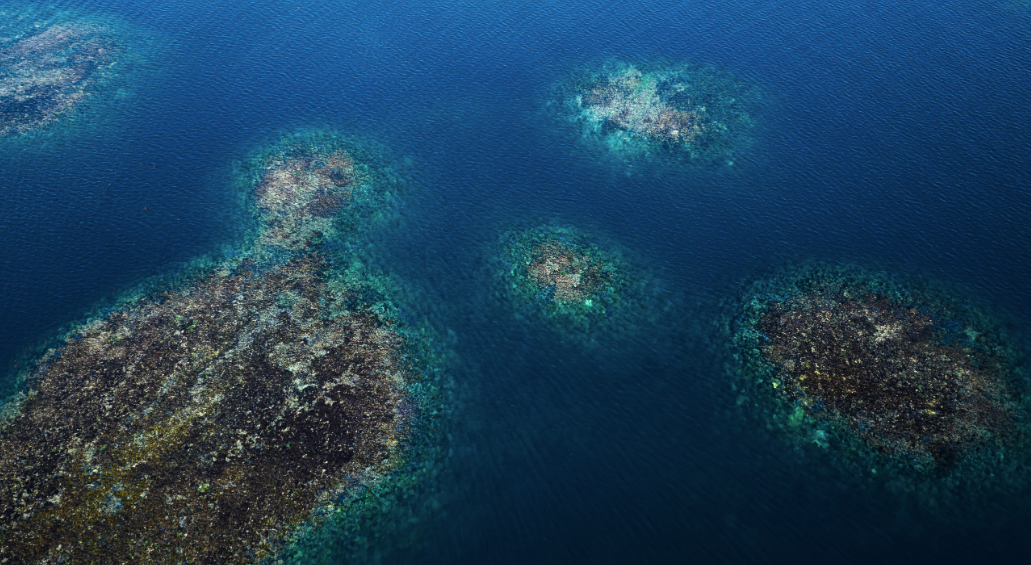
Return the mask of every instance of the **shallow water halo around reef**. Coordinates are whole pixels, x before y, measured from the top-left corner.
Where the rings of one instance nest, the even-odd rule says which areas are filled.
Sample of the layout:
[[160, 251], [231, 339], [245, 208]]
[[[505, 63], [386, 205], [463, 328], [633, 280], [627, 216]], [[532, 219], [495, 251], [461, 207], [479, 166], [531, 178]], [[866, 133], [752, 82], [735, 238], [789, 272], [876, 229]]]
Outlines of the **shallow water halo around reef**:
[[499, 234], [497, 240], [485, 248], [489, 271], [486, 275], [489, 292], [501, 310], [536, 333], [592, 350], [638, 339], [656, 332], [673, 305], [662, 284], [638, 256], [601, 232], [558, 222], [546, 222], [514, 227]]
[[751, 422], [777, 436], [786, 447], [813, 454], [813, 461], [829, 462], [855, 481], [872, 481], [948, 518], [985, 508], [988, 502], [1015, 495], [1026, 498], [1026, 482], [1031, 465], [1031, 447], [1028, 443], [1028, 380], [1013, 338], [1007, 334], [997, 318], [947, 287], [930, 280], [878, 272], [854, 265], [810, 263], [788, 268], [751, 282], [731, 304], [719, 325], [730, 352], [729, 361], [738, 405]]
[[51, 560], [245, 563], [272, 556], [330, 522], [360, 528], [366, 516], [379, 516], [386, 500], [405, 496], [432, 475], [434, 466], [411, 461], [439, 453], [429, 447], [442, 429], [446, 353], [434, 344], [431, 330], [408, 318], [390, 296], [391, 285], [354, 269], [339, 268], [319, 250], [331, 239], [355, 234], [346, 229], [316, 234], [311, 224], [347, 214], [354, 194], [385, 190], [371, 186], [378, 177], [353, 146], [325, 146], [316, 135], [303, 144], [295, 137], [251, 184], [260, 213], [253, 247], [207, 267], [181, 284], [124, 299], [120, 305], [72, 330], [37, 362], [19, 395], [5, 403], [0, 426], [0, 559], [26, 564]]

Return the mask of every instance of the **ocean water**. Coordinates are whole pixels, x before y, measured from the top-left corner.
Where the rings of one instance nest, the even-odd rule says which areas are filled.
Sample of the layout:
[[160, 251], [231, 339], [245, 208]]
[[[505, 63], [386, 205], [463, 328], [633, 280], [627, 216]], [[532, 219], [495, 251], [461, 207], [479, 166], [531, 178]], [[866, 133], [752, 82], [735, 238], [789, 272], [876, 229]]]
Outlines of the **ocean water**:
[[[1031, 193], [1031, 6], [1020, 2], [783, 1], [455, 2], [254, 2], [209, 0], [151, 4], [106, 0], [53, 3], [83, 13], [113, 15], [145, 32], [155, 45], [127, 104], [70, 135], [0, 145], [0, 374], [8, 387], [27, 354], [54, 332], [141, 281], [176, 270], [196, 256], [232, 248], [240, 233], [239, 204], [227, 189], [234, 162], [296, 127], [327, 127], [376, 139], [410, 165], [415, 182], [398, 225], [377, 240], [377, 263], [411, 285], [423, 315], [446, 336], [461, 362], [454, 372], [461, 398], [447, 445], [446, 476], [431, 491], [441, 504], [438, 515], [381, 539], [362, 555], [347, 555], [327, 541], [324, 562], [360, 561], [408, 563], [813, 562], [1027, 560], [1031, 505], [990, 501], [964, 519], [941, 520], [877, 485], [859, 485], [752, 429], [736, 408], [714, 321], [746, 282], [809, 259], [854, 263], [943, 281], [997, 314], [1022, 347], [1031, 350]], [[763, 94], [754, 143], [734, 167], [696, 170], [618, 166], [580, 148], [545, 118], [548, 89], [576, 69], [614, 57], [632, 60], [662, 58], [718, 66], [758, 86]], [[577, 348], [514, 318], [486, 289], [490, 246], [504, 230], [550, 221], [581, 226], [619, 242], [661, 282], [669, 321], [660, 329], [596, 350]]]

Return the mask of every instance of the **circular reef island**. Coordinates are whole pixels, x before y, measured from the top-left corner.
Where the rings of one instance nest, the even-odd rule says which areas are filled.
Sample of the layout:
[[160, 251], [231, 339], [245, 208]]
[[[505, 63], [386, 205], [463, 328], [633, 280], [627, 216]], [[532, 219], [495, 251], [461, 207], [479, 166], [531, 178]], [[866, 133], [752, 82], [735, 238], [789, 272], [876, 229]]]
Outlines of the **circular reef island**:
[[597, 68], [580, 71], [557, 87], [556, 106], [567, 120], [575, 124], [584, 143], [625, 159], [652, 158], [704, 166], [733, 165], [736, 155], [749, 144], [753, 121], [750, 111], [757, 97], [757, 90], [726, 73], [707, 67], [657, 62], [636, 65], [615, 61]]
[[809, 265], [751, 285], [727, 327], [745, 378], [739, 403], [751, 402], [764, 424], [800, 447], [837, 452], [838, 459], [859, 473], [881, 477], [904, 486], [905, 490], [941, 489], [973, 492], [993, 481], [1020, 483], [1027, 451], [1026, 391], [1012, 360], [1016, 357], [1000, 334], [998, 324], [985, 313], [926, 283], [902, 282], [855, 267]]
[[624, 254], [613, 246], [605, 244], [595, 235], [568, 226], [540, 226], [520, 231], [512, 231], [502, 234], [499, 251], [495, 252], [494, 275], [502, 295], [506, 296], [518, 313], [543, 321], [566, 337], [591, 340], [600, 328], [630, 327], [646, 318], [651, 309], [643, 305], [647, 298], [650, 278], [624, 258]]
[[341, 144], [298, 146], [333, 137], [291, 137], [295, 151], [267, 167], [252, 189], [261, 234], [250, 251], [199, 270], [172, 288], [140, 293], [71, 331], [39, 360], [24, 381], [23, 391], [9, 400], [0, 413], [0, 563], [248, 563], [274, 560], [281, 550], [304, 542], [302, 533], [332, 522], [359, 521], [404, 492], [429, 465], [408, 464], [410, 459], [428, 451], [426, 429], [436, 428], [443, 375], [428, 338], [431, 331], [398, 322], [401, 311], [381, 293], [376, 281], [336, 275], [333, 263], [308, 245], [334, 213], [345, 214], [355, 190], [378, 178]]
[[94, 99], [108, 97], [105, 93], [112, 86], [116, 68], [122, 67], [134, 55], [125, 39], [128, 35], [123, 25], [113, 20], [91, 17], [47, 16], [32, 9], [19, 11], [9, 8], [0, 12], [0, 138], [35, 131], [55, 122]]

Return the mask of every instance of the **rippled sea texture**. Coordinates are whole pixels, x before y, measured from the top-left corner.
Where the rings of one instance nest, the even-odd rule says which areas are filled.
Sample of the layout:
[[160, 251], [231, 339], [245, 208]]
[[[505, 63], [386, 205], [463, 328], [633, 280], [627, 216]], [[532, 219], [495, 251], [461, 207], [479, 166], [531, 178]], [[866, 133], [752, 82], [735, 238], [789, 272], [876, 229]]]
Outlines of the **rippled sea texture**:
[[[1030, 14], [1024, 3], [1007, 0], [932, 3], [788, 1], [563, 3], [532, 1], [491, 5], [452, 2], [247, 4], [232, 0], [150, 5], [113, 0], [76, 0], [43, 6], [6, 3], [0, 11], [29, 10], [19, 25], [75, 16], [122, 22], [142, 57], [79, 110], [66, 112], [36, 131], [0, 139], [0, 371], [4, 393], [13, 391], [54, 341], [87, 318], [110, 316], [123, 292], [190, 274], [245, 251], [260, 238], [260, 210], [240, 196], [238, 180], [264, 151], [297, 132], [330, 131], [380, 147], [403, 186], [390, 190], [391, 210], [359, 237], [345, 242], [305, 236], [331, 266], [328, 276], [373, 277], [398, 300], [398, 330], [417, 332], [454, 356], [453, 368], [432, 378], [454, 383], [457, 398], [404, 476], [427, 477], [383, 497], [367, 492], [365, 518], [342, 517], [291, 541], [284, 560], [300, 563], [371, 562], [440, 563], [767, 562], [1017, 561], [1027, 554], [1031, 496], [1027, 490], [953, 498], [934, 495], [946, 482], [921, 490], [846, 470], [816, 444], [801, 449], [765, 424], [742, 398], [740, 353], [723, 336], [748, 285], [809, 261], [851, 266], [931, 283], [991, 318], [999, 340], [1012, 345], [1015, 381], [1026, 384], [1031, 314], [1028, 151], [1031, 146]], [[719, 71], [762, 94], [749, 105], [749, 142], [712, 166], [676, 159], [631, 158], [586, 144], [555, 103], [555, 85], [611, 61], [660, 62]], [[537, 226], [568, 226], [599, 237], [647, 279], [645, 306], [586, 341], [514, 306], [495, 276], [504, 237]], [[332, 167], [295, 187], [323, 187], [329, 202], [349, 190], [334, 184]], [[634, 122], [640, 131], [673, 131]]]

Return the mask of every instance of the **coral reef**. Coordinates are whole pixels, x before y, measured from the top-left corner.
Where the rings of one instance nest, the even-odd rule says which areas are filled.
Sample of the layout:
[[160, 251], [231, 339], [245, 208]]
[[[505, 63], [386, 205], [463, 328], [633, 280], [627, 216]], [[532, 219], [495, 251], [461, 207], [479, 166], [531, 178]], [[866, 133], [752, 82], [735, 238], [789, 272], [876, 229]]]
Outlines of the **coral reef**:
[[754, 90], [726, 74], [708, 68], [657, 63], [638, 65], [614, 62], [582, 73], [560, 87], [561, 106], [568, 110], [568, 119], [578, 124], [584, 140], [623, 155], [654, 155], [697, 164], [712, 165], [733, 164], [736, 154], [750, 141], [748, 136], [753, 123], [749, 108], [757, 96]]
[[930, 285], [902, 284], [858, 268], [811, 265], [756, 284], [744, 296], [741, 309], [730, 328], [747, 382], [742, 400], [754, 399], [771, 424], [798, 442], [835, 450], [872, 471], [890, 468], [910, 478], [924, 476], [955, 480], [987, 477], [1000, 467], [1007, 450], [1011, 459], [1018, 450], [1025, 413], [1019, 381], [1010, 365], [1008, 349], [989, 316]]
[[361, 310], [324, 314], [348, 296], [329, 293], [318, 258], [301, 258], [263, 271], [246, 262], [233, 271], [216, 273], [186, 289], [114, 314], [85, 328], [60, 351], [42, 361], [31, 390], [0, 438], [3, 556], [22, 563], [52, 558], [127, 560], [134, 556], [155, 560], [242, 561], [268, 551], [273, 534], [301, 520], [346, 477], [389, 465], [404, 420], [395, 409], [404, 399], [405, 370], [399, 352], [401, 338], [375, 313]]
[[572, 227], [560, 226], [542, 226], [520, 231], [512, 231], [502, 235], [500, 248], [492, 253], [495, 257], [494, 276], [520, 314], [528, 314], [544, 320], [564, 333], [571, 335], [589, 333], [602, 324], [627, 322], [641, 311], [633, 314], [627, 310], [640, 308], [647, 294], [650, 280], [646, 274], [631, 265], [614, 246], [602, 244], [600, 238]]
[[362, 149], [321, 151], [310, 145], [267, 167], [251, 187], [260, 223], [254, 248], [209, 267], [172, 287], [139, 295], [75, 328], [37, 362], [20, 393], [0, 411], [0, 563], [67, 562], [246, 563], [270, 559], [343, 511], [360, 522], [368, 493], [400, 488], [412, 455], [427, 456], [425, 426], [437, 431], [442, 397], [441, 355], [428, 343], [430, 331], [411, 321], [383, 293], [385, 283], [339, 267], [309, 244], [334, 215], [346, 214], [356, 188], [381, 173], [354, 158]]
[[249, 158], [238, 172], [240, 191], [247, 196], [259, 224], [256, 245], [291, 251], [310, 250], [312, 246], [330, 239], [361, 233], [386, 220], [395, 209], [396, 198], [403, 182], [393, 169], [385, 150], [370, 142], [358, 140], [326, 130], [311, 130], [284, 136], [276, 143]]
[[612, 278], [612, 265], [603, 262], [591, 255], [590, 251], [560, 240], [545, 240], [530, 250], [527, 274], [539, 289], [552, 289], [552, 301], [562, 304], [572, 304], [591, 301], [595, 298], [594, 292], [603, 284]]
[[97, 85], [121, 57], [122, 47], [108, 28], [83, 20], [57, 23], [38, 28], [33, 27], [28, 34], [20, 34], [13, 37], [0, 37], [0, 137], [35, 130], [55, 121], [94, 94]]

